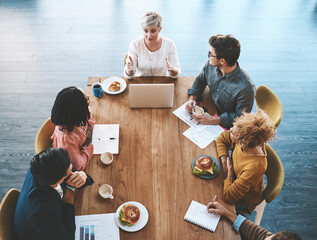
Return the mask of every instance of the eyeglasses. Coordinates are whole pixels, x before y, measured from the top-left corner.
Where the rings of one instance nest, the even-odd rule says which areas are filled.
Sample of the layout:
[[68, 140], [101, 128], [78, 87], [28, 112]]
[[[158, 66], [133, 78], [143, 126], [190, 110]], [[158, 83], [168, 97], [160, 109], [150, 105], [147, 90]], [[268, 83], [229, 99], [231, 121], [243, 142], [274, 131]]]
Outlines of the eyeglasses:
[[218, 57], [214, 55], [209, 51], [208, 54], [208, 58], [213, 57]]

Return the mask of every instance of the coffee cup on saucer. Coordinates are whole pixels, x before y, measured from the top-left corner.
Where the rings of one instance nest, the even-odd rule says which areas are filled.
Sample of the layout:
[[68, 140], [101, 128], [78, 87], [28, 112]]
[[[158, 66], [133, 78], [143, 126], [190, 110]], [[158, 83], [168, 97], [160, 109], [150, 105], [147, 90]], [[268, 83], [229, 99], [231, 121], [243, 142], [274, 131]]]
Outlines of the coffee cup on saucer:
[[105, 152], [101, 154], [100, 158], [103, 164], [108, 165], [112, 163], [113, 159], [113, 154], [109, 152]]
[[110, 185], [106, 184], [104, 184], [100, 186], [99, 189], [99, 193], [102, 198], [107, 199], [112, 199], [114, 198], [112, 194], [113, 194], [113, 189]]

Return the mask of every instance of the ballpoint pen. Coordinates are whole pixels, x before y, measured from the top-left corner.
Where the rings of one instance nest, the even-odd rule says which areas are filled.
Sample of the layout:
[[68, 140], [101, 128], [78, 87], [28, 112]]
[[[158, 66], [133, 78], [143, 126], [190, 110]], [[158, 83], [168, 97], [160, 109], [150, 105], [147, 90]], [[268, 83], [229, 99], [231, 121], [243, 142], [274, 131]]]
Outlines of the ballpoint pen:
[[115, 140], [115, 138], [98, 138], [98, 140]]

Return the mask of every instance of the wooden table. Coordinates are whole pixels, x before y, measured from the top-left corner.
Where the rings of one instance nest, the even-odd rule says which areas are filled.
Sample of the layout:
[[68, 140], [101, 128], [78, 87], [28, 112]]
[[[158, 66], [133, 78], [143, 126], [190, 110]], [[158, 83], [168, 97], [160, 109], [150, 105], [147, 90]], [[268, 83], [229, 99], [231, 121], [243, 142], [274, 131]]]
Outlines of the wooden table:
[[[209, 239], [220, 240], [240, 239], [239, 235], [234, 230], [231, 223], [222, 217], [214, 234], [209, 231], [183, 220], [191, 201], [195, 200], [206, 205], [217, 193], [218, 199], [222, 204], [223, 179], [222, 174], [211, 180], [205, 180], [193, 175], [191, 166], [194, 159], [199, 155], [208, 154], [218, 159], [214, 141], [206, 149], [202, 150], [181, 134], [190, 127], [172, 113], [172, 112], [188, 100], [187, 91], [194, 81], [194, 77], [181, 77], [176, 80], [166, 77], [145, 77], [126, 80], [127, 84], [132, 83], [175, 83], [174, 107], [170, 109], [130, 109], [128, 99], [129, 92], [128, 87], [123, 93], [116, 95], [104, 94], [102, 98], [93, 97], [91, 84], [97, 81], [101, 82], [106, 78], [90, 77], [87, 84], [87, 92], [90, 97], [92, 113], [98, 124], [120, 124], [120, 137], [119, 154], [115, 156], [113, 163], [108, 166], [102, 165], [98, 154], [92, 158], [87, 168], [87, 173], [91, 175], [95, 181], [93, 185], [77, 192], [75, 203], [76, 215], [107, 213], [113, 213], [123, 203], [129, 201], [138, 201], [146, 207], [149, 213], [149, 221], [143, 229], [134, 233], [130, 233], [120, 230], [120, 239], [124, 240], [129, 239], [147, 240], [158, 239], [170, 240], [181, 239]], [[114, 190], [114, 200], [102, 199], [98, 193], [99, 186], [105, 183], [110, 184]], [[207, 89], [204, 93], [204, 100], [201, 105], [207, 108], [210, 113], [215, 112]], [[233, 211], [233, 205], [223, 204]]]

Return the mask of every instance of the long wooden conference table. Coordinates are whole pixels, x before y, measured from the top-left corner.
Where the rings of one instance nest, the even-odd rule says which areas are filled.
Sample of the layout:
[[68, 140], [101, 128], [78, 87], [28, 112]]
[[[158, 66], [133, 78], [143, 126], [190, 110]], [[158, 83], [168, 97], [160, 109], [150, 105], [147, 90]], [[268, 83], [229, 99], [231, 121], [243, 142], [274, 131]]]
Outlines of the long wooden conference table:
[[[137, 77], [132, 80], [126, 80], [127, 84], [134, 83], [175, 83], [174, 105], [173, 109], [129, 109], [129, 87], [119, 95], [109, 95], [105, 93], [102, 98], [94, 97], [92, 91], [92, 83], [101, 82], [107, 77], [89, 77], [87, 85], [87, 92], [90, 97], [90, 105], [93, 116], [99, 124], [120, 124], [119, 151], [111, 165], [106, 166], [100, 160], [100, 155], [94, 155], [85, 171], [93, 177], [95, 183], [91, 186], [77, 192], [75, 202], [76, 215], [111, 213], [115, 212], [120, 205], [128, 201], [136, 201], [142, 203], [147, 209], [149, 213], [148, 224], [140, 231], [131, 233], [120, 230], [120, 239], [125, 240], [131, 239], [144, 240], [206, 239], [221, 240], [241, 239], [239, 235], [233, 228], [231, 223], [222, 217], [214, 233], [184, 220], [185, 214], [192, 200], [206, 204], [217, 194], [218, 201], [234, 212], [234, 205], [225, 204], [222, 198], [223, 182], [223, 177], [221, 173], [215, 178], [210, 180], [205, 180], [192, 174], [192, 163], [197, 156], [207, 154], [218, 159], [215, 141], [202, 150], [181, 134], [190, 127], [172, 113], [172, 112], [188, 100], [187, 91], [194, 81], [194, 77], [184, 77], [174, 80], [168, 77]], [[114, 199], [102, 199], [98, 192], [99, 186], [106, 183], [114, 188]], [[207, 89], [203, 97], [203, 101], [200, 105], [208, 109], [209, 114], [216, 113]]]

